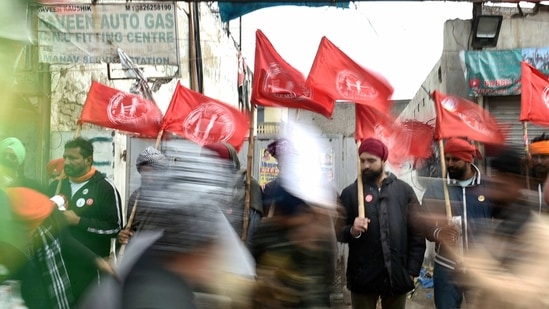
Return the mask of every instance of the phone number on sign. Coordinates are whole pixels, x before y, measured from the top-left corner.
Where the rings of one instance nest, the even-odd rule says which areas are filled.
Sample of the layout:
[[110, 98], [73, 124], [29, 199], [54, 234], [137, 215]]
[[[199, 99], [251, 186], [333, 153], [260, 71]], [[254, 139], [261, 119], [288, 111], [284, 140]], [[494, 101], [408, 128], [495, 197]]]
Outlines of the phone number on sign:
[[136, 4], [126, 5], [126, 10], [129, 11], [129, 10], [134, 11], [158, 11], [162, 10], [166, 11], [168, 10], [172, 10], [172, 4], [154, 4], [150, 3], [152, 4]]

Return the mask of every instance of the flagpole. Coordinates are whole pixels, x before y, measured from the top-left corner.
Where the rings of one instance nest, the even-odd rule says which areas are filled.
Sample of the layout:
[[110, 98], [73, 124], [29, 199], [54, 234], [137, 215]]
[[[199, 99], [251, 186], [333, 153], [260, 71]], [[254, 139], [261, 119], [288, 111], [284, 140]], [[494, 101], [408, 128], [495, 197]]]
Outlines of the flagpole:
[[164, 130], [162, 130], [164, 129], [160, 130], [157, 136], [155, 144], [155, 149], [159, 149], [158, 148], [160, 144], [161, 140]]
[[357, 187], [358, 209], [358, 217], [361, 218], [365, 218], [366, 214], [365, 208], [364, 205], [364, 198], [363, 185], [361, 167], [360, 159], [360, 155], [358, 150], [360, 146], [360, 142], [357, 142], [357, 164], [358, 168], [357, 183]]
[[[126, 231], [130, 231], [135, 217], [138, 202], [139, 198], [140, 192], [137, 192], [136, 197], [134, 203], [132, 207], [132, 210], [126, 226], [124, 229]], [[120, 261], [124, 255], [126, 244], [122, 244], [120, 247], [117, 259], [117, 261]]]
[[529, 171], [530, 155], [528, 144], [528, 139], [527, 122], [523, 120], [522, 124], [523, 132], [523, 137], [525, 156], [525, 174], [527, 189], [530, 190], [531, 188]]
[[[55, 193], [54, 195], [58, 195], [60, 192], [62, 184], [62, 181], [66, 176], [64, 172], [64, 170], [62, 170], [60, 174]], [[77, 123], [77, 127], [73, 136], [73, 139], [77, 138], [80, 134], [82, 127], [82, 123]]]
[[253, 168], [254, 141], [254, 137], [255, 117], [254, 118], [255, 105], [254, 104], [250, 104], [251, 106], [249, 114], [250, 123], [249, 127], [248, 148], [247, 160], [246, 179], [245, 202], [243, 224], [243, 228], [241, 238], [244, 241], [246, 241], [249, 227], [249, 215], [251, 200], [251, 172]]
[[441, 169], [443, 184], [443, 190], [445, 202], [445, 207], [448, 225], [449, 224], [451, 223], [452, 215], [451, 206], [448, 189], [447, 182], [447, 181], [445, 158], [443, 140], [441, 139], [440, 138], [439, 143], [440, 157]]

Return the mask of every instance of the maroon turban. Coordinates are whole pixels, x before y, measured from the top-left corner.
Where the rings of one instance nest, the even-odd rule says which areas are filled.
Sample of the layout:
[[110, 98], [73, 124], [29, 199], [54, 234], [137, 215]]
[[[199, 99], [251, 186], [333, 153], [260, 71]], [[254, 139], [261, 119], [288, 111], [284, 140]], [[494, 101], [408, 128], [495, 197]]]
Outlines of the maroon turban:
[[388, 149], [384, 143], [377, 139], [373, 138], [368, 138], [363, 141], [359, 147], [359, 155], [364, 152], [367, 152], [374, 155], [378, 157], [383, 161], [386, 161], [388, 157]]
[[445, 154], [447, 154], [467, 162], [472, 163], [475, 156], [481, 160], [482, 156], [477, 148], [468, 141], [460, 138], [450, 138], [445, 142], [444, 150]]

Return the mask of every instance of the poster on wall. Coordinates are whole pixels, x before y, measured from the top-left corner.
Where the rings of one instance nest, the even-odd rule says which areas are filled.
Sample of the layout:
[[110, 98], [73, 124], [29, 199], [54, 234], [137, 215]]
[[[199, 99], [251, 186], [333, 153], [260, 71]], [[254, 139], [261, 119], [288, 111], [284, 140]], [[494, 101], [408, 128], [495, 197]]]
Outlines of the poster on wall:
[[261, 187], [273, 180], [278, 176], [278, 163], [276, 159], [268, 152], [266, 148], [261, 148], [261, 154], [259, 172], [259, 183]]
[[324, 152], [320, 154], [320, 164], [322, 172], [323, 177], [328, 181], [330, 182], [334, 180], [334, 166], [333, 153], [330, 149], [330, 151]]

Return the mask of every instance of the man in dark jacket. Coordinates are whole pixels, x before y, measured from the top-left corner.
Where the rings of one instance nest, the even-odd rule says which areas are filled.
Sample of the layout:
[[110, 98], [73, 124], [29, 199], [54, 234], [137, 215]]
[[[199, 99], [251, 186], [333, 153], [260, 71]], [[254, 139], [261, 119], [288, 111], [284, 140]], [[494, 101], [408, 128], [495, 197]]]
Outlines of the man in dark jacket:
[[[50, 195], [59, 194], [65, 197], [68, 201], [64, 214], [68, 222], [70, 234], [100, 257], [108, 257], [110, 252], [110, 239], [116, 237], [122, 226], [123, 220], [120, 195], [113, 182], [93, 167], [93, 146], [91, 142], [82, 138], [76, 138], [66, 143], [64, 149], [64, 173], [67, 177], [53, 182], [50, 186], [49, 191]], [[82, 265], [80, 260], [67, 258], [66, 263], [74, 293], [77, 298], [82, 294], [91, 282], [98, 280], [98, 273], [96, 269]]]
[[[494, 213], [492, 201], [488, 196], [487, 182], [481, 180], [480, 170], [473, 163], [475, 157], [480, 158], [480, 153], [477, 148], [468, 141], [460, 138], [449, 138], [444, 145], [444, 152], [447, 169], [446, 179], [437, 179], [431, 182], [424, 193], [422, 205], [429, 212], [429, 220], [425, 220], [426, 238], [435, 243], [434, 273], [433, 271], [435, 304], [438, 309], [445, 309], [460, 308], [466, 297], [467, 290], [457, 282], [457, 276], [461, 276], [461, 272], [456, 271], [456, 267], [462, 258], [462, 254], [475, 244], [479, 237], [490, 228], [490, 223]], [[448, 197], [451, 209], [446, 209], [445, 193]]]
[[380, 140], [369, 138], [360, 143], [359, 154], [363, 195], [359, 198], [364, 199], [365, 217], [359, 216], [358, 205], [358, 180], [344, 189], [340, 197], [345, 220], [337, 228], [337, 237], [340, 242], [348, 243], [349, 249], [347, 268], [347, 285], [351, 293], [352, 309], [375, 308], [380, 297], [383, 308], [405, 308], [406, 294], [414, 288], [414, 277], [418, 276], [422, 265], [426, 245], [420, 225], [420, 206], [416, 195], [411, 186], [385, 170], [385, 166], [388, 155], [388, 149]]

